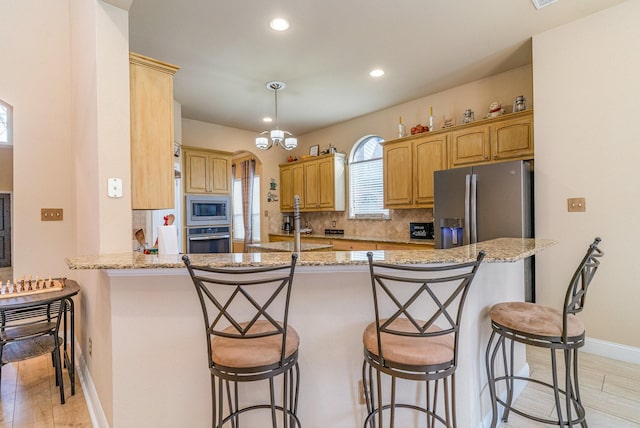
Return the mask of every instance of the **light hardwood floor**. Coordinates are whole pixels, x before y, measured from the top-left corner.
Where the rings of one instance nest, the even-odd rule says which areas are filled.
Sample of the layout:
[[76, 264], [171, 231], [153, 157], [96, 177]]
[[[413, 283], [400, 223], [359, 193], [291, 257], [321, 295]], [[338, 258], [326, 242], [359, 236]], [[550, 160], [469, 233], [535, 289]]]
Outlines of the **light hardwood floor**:
[[[58, 390], [55, 385], [54, 372], [49, 356], [45, 355], [34, 359], [7, 365], [2, 368], [2, 383], [0, 391], [0, 428], [49, 428], [88, 427], [92, 426], [80, 384], [76, 382], [76, 396], [70, 396], [68, 377], [65, 370], [66, 404], [60, 406]], [[640, 428], [640, 365], [625, 363], [581, 352], [580, 357], [580, 376], [582, 397], [587, 410], [587, 419], [591, 428]], [[532, 384], [524, 390], [517, 402], [522, 409], [528, 411], [534, 410], [549, 415], [553, 415], [553, 402], [547, 390]], [[539, 378], [548, 377], [550, 370], [548, 351], [528, 347], [527, 354], [533, 376]], [[512, 414], [508, 423], [501, 424], [500, 428], [527, 428], [545, 426]]]
[[46, 354], [36, 358], [6, 365], [2, 367], [2, 382], [0, 388], [0, 428], [50, 428], [91, 427], [92, 425], [80, 383], [76, 378], [76, 394], [71, 397], [69, 376], [64, 369], [65, 405], [60, 404], [59, 388], [55, 384], [55, 374], [50, 355]]
[[[579, 374], [581, 398], [586, 411], [589, 428], [640, 428], [640, 365], [622, 362], [586, 353], [579, 352]], [[550, 417], [555, 414], [553, 398], [549, 389], [530, 382], [516, 402], [518, 408], [528, 413], [532, 412], [543, 417]], [[532, 377], [550, 382], [551, 378], [550, 350], [527, 347], [527, 359], [529, 363]], [[546, 426], [511, 413], [508, 423], [501, 423], [500, 428], [525, 428]], [[564, 370], [559, 374], [564, 377]]]

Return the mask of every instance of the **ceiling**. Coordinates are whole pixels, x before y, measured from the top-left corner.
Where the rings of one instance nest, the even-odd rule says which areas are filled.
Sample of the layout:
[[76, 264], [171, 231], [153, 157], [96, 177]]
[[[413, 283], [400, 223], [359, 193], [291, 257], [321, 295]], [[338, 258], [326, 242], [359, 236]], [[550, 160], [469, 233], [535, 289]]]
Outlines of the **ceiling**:
[[[261, 119], [274, 114], [274, 95], [264, 85], [271, 80], [283, 80], [287, 87], [278, 94], [279, 127], [300, 135], [372, 112], [531, 63], [531, 36], [619, 3], [624, 0], [561, 0], [537, 11], [530, 0], [181, 0], [133, 0], [130, 10], [130, 50], [182, 67], [174, 77], [175, 98], [182, 106], [182, 117], [243, 129], [257, 131], [269, 128]], [[277, 15], [287, 18], [292, 25], [288, 31], [279, 34], [269, 28], [268, 22]], [[369, 71], [377, 67], [385, 69], [385, 76], [378, 78], [369, 77]]]

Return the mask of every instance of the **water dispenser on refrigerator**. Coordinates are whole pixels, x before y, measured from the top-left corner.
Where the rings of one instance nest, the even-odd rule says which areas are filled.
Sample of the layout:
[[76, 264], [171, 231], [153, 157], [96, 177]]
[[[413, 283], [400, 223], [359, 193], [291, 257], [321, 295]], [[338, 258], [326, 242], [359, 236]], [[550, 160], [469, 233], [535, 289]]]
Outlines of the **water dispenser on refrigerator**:
[[464, 220], [457, 218], [440, 218], [440, 224], [442, 244], [443, 249], [456, 247], [464, 245], [463, 238], [463, 228]]

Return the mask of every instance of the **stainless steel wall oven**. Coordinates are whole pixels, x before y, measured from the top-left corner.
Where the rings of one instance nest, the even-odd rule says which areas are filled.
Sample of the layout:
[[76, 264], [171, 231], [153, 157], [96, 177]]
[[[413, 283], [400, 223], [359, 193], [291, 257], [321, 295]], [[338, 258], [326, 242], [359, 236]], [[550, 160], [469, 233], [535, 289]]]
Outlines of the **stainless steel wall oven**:
[[201, 227], [187, 228], [187, 252], [191, 254], [212, 253], [229, 253], [231, 250], [230, 226], [210, 226], [208, 227]]

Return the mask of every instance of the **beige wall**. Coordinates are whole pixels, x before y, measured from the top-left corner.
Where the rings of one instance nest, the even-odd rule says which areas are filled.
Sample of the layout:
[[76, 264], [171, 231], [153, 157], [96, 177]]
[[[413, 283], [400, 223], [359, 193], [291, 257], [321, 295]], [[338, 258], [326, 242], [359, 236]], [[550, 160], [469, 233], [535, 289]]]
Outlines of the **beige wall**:
[[[636, 329], [640, 324], [640, 312], [637, 307], [640, 296], [637, 278], [637, 232], [640, 207], [640, 188], [638, 184], [638, 165], [640, 157], [637, 123], [640, 116], [640, 52], [637, 45], [640, 38], [640, 1], [629, 1], [620, 5], [534, 37], [533, 53], [534, 71], [536, 162], [536, 236], [558, 239], [560, 244], [536, 258], [538, 294], [541, 303], [560, 307], [568, 281], [587, 246], [596, 235], [602, 237], [602, 247], [606, 253], [589, 295], [584, 315], [588, 337], [639, 347], [640, 339]], [[586, 197], [586, 213], [567, 213], [566, 200], [570, 197]]]
[[[130, 158], [128, 40], [128, 12], [101, 1], [69, 0], [71, 43], [71, 80], [72, 84], [71, 129], [75, 159], [76, 231], [76, 254], [91, 254], [130, 251], [131, 247]], [[113, 395], [117, 393], [113, 385], [112, 369], [111, 304], [104, 272], [98, 271], [78, 272], [77, 277], [82, 287], [80, 311], [77, 335], [83, 356], [104, 413], [99, 419], [106, 419], [112, 427], [119, 417], [113, 412]], [[107, 193], [107, 181], [109, 177], [122, 178], [124, 193], [123, 198], [108, 198]], [[92, 354], [88, 353], [91, 340]]]
[[[64, 254], [73, 254], [75, 238], [74, 225], [75, 221], [73, 185], [74, 181], [73, 156], [70, 134], [69, 23], [66, 2], [47, 2], [27, 0], [16, 2], [2, 2], [0, 14], [0, 38], [9, 42], [3, 44], [0, 72], [0, 98], [13, 106], [14, 141], [13, 202], [13, 266], [15, 275], [54, 276], [66, 273]], [[64, 209], [64, 222], [40, 222], [40, 209], [44, 207]]]
[[296, 154], [307, 154], [311, 145], [319, 145], [321, 150], [332, 144], [341, 152], [348, 154], [355, 142], [364, 136], [373, 134], [378, 135], [388, 141], [398, 137], [398, 120], [401, 115], [408, 133], [411, 127], [419, 123], [427, 126], [430, 105], [432, 105], [436, 128], [441, 128], [444, 117], [454, 117], [457, 124], [461, 123], [463, 112], [470, 107], [474, 112], [476, 121], [487, 115], [490, 102], [497, 100], [510, 108], [515, 97], [523, 94], [527, 100], [528, 108], [533, 108], [532, 91], [532, 73], [531, 66], [525, 66], [513, 70], [463, 85], [438, 93], [423, 97], [360, 117], [311, 133], [299, 137], [300, 148], [295, 151]]
[[[3, 45], [3, 65], [0, 69], [0, 97], [13, 106], [14, 119], [13, 180], [13, 266], [15, 275], [65, 276], [79, 279], [83, 290], [77, 300], [77, 336], [84, 356], [88, 356], [86, 344], [88, 336], [94, 335], [94, 358], [87, 361], [103, 406], [109, 411], [110, 393], [109, 301], [99, 295], [99, 272], [76, 275], [67, 269], [64, 257], [77, 254], [129, 249], [130, 205], [128, 198], [106, 202], [106, 176], [122, 176], [127, 183], [129, 166], [128, 89], [128, 25], [126, 13], [119, 15], [100, 1], [75, 0], [50, 2], [27, 0], [0, 3], [0, 38], [12, 41]], [[64, 208], [64, 220], [60, 222], [40, 222], [41, 207]]]

